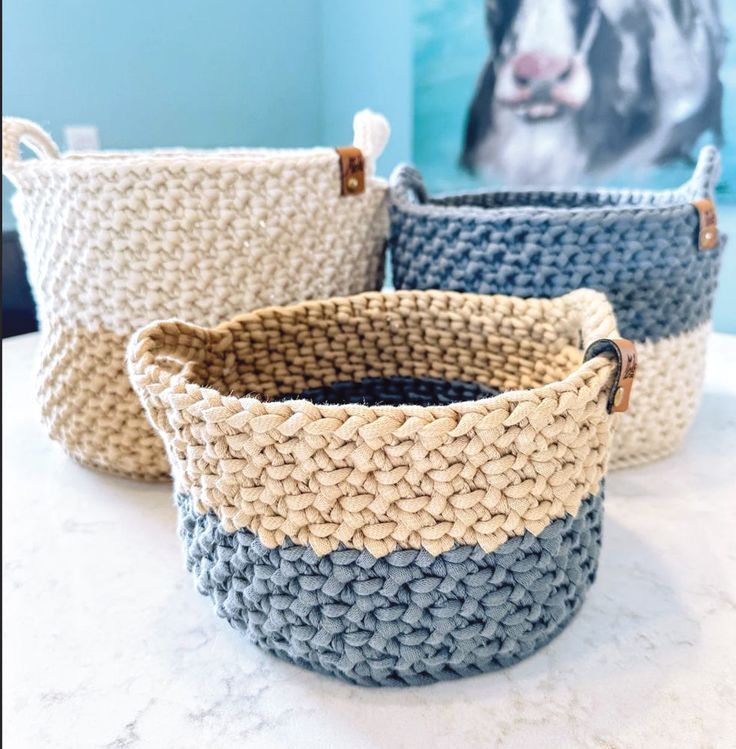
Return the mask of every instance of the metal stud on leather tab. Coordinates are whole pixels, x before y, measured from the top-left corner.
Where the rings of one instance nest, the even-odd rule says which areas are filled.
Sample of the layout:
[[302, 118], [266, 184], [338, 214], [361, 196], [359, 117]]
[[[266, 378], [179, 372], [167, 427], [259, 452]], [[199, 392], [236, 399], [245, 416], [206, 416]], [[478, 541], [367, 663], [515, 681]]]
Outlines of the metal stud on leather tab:
[[713, 202], [707, 198], [702, 198], [693, 201], [692, 204], [698, 212], [699, 216], [699, 221], [698, 242], [700, 250], [711, 250], [718, 246], [719, 237], [715, 207]]
[[339, 147], [335, 149], [339, 155], [340, 161], [341, 183], [341, 195], [354, 195], [364, 192], [365, 186], [365, 164], [363, 155], [360, 149], [353, 146]]
[[625, 412], [629, 408], [630, 397], [637, 366], [637, 356], [635, 344], [627, 339], [600, 339], [589, 346], [585, 353], [585, 361], [599, 355], [612, 355], [616, 363], [616, 368], [613, 385], [608, 398], [608, 409], [609, 413]]

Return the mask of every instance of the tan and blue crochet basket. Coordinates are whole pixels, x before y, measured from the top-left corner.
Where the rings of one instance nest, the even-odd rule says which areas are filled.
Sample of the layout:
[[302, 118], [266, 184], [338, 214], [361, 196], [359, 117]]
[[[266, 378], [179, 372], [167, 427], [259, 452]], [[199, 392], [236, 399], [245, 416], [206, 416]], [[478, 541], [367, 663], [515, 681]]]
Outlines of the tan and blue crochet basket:
[[439, 292], [373, 293], [257, 311], [210, 329], [175, 320], [154, 323], [135, 334], [127, 353], [131, 380], [172, 461], [181, 535], [198, 589], [211, 598], [218, 613], [265, 650], [306, 667], [364, 685], [419, 684], [497, 669], [529, 656], [559, 633], [577, 612], [596, 573], [601, 537], [603, 485], [616, 409], [625, 407], [634, 366], [624, 341], [610, 341], [618, 335], [611, 307], [602, 294], [583, 289], [550, 301]]
[[717, 150], [709, 146], [702, 150], [691, 179], [678, 189], [662, 191], [623, 190], [490, 192], [429, 196], [419, 173], [409, 165], [396, 168], [390, 181], [391, 207], [391, 251], [394, 286], [398, 289], [439, 289], [532, 297], [553, 297], [583, 286], [605, 292], [612, 303], [622, 335], [637, 342], [640, 366], [631, 408], [619, 425], [611, 467], [637, 464], [668, 455], [679, 446], [695, 416], [700, 398], [712, 307], [724, 240], [718, 236], [713, 201], [720, 168]]

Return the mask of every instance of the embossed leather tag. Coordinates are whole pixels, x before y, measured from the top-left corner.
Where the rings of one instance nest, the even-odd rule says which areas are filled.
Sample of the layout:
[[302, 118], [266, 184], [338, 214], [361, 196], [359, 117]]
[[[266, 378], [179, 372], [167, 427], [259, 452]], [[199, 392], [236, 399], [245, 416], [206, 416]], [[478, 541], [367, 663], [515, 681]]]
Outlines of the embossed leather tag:
[[719, 235], [718, 232], [716, 212], [714, 204], [710, 199], [702, 198], [692, 202], [699, 215], [699, 250], [706, 250], [714, 249], [718, 244]]
[[364, 159], [361, 150], [353, 146], [335, 148], [340, 158], [341, 184], [341, 195], [353, 195], [362, 193], [365, 189], [365, 172]]
[[628, 409], [634, 379], [637, 367], [637, 356], [635, 344], [627, 339], [600, 339], [592, 344], [587, 350], [584, 357], [586, 361], [601, 354], [612, 354], [616, 362], [616, 368], [613, 386], [608, 399], [608, 409], [610, 413], [624, 412]]

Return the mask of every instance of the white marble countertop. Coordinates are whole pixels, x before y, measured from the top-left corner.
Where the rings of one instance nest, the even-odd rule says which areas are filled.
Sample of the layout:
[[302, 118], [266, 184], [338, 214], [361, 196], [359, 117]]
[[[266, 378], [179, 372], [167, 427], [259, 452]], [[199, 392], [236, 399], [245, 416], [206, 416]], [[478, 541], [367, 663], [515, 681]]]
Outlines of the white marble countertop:
[[11, 749], [54, 747], [178, 748], [210, 746], [311, 748], [494, 747], [533, 749], [537, 747], [736, 747], [736, 338], [718, 334], [712, 339], [705, 396], [696, 424], [679, 455], [654, 465], [612, 474], [607, 485], [603, 551], [598, 578], [577, 618], [552, 644], [526, 661], [505, 671], [427, 687], [383, 690], [358, 688], [299, 669], [260, 652], [215, 615], [184, 569], [169, 487], [116, 479], [77, 466], [44, 434], [33, 398], [33, 362], [36, 334], [3, 341], [3, 504], [4, 586], [3, 738]]

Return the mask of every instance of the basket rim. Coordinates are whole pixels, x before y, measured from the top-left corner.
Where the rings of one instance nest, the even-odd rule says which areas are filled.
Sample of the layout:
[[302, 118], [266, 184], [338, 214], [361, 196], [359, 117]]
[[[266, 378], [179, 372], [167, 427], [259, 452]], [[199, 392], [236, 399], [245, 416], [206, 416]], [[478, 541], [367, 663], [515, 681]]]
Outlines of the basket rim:
[[[159, 169], [186, 168], [223, 169], [227, 166], [249, 171], [260, 167], [274, 168], [289, 163], [303, 168], [335, 162], [340, 165], [340, 144], [330, 144], [314, 147], [218, 147], [212, 148], [160, 147], [132, 149], [81, 151], [61, 151], [53, 139], [40, 125], [28, 119], [3, 115], [3, 174], [16, 183], [25, 175], [65, 173], [86, 175], [98, 173], [105, 174], [109, 169], [118, 172]], [[390, 125], [383, 116], [368, 109], [357, 111], [353, 118], [353, 148], [360, 150], [364, 158], [365, 178], [369, 183], [374, 174], [376, 160], [381, 156], [390, 137]], [[24, 159], [21, 150], [22, 145], [27, 146], [37, 159]]]
[[[264, 401], [248, 396], [228, 396], [187, 376], [187, 366], [214, 362], [216, 370], [227, 365], [216, 358], [234, 343], [228, 328], [281, 310], [312, 309], [316, 305], [341, 303], [334, 299], [251, 312], [210, 330], [172, 320], [155, 323], [133, 335], [127, 354], [131, 380], [154, 426], [165, 441], [177, 490], [191, 491], [198, 513], [213, 509], [228, 532], [249, 527], [269, 549], [278, 546], [286, 537], [323, 555], [344, 544], [382, 557], [397, 548], [425, 548], [434, 556], [459, 543], [477, 543], [487, 552], [528, 530], [538, 534], [553, 518], [577, 513], [581, 502], [598, 488], [607, 465], [615, 416], [607, 407], [616, 364], [604, 354], [582, 362], [562, 380], [526, 390], [509, 391], [484, 399], [439, 406], [384, 406], [316, 404], [306, 400]], [[564, 357], [570, 346], [582, 352], [595, 340], [616, 334], [610, 304], [602, 293], [585, 289], [547, 300], [434, 291], [375, 292], [343, 298], [343, 306], [359, 300], [369, 310], [371, 301], [398, 295], [389, 310], [401, 308], [401, 298], [415, 298], [413, 310], [437, 300], [450, 317], [476, 301], [466, 318], [472, 326], [473, 310], [492, 309], [494, 302], [514, 300], [497, 311], [521, 319], [519, 337], [528, 337], [536, 322], [546, 317], [541, 304], [561, 307], [556, 318], [563, 339], [549, 357]], [[482, 479], [459, 477], [463, 465], [474, 466], [474, 455], [483, 455]], [[322, 450], [335, 450], [335, 460], [323, 465], [310, 457]], [[273, 461], [266, 448], [277, 450], [282, 443], [291, 459]], [[551, 342], [554, 332], [544, 328], [539, 343]], [[418, 471], [426, 485], [414, 484], [410, 471]], [[415, 445], [419, 463], [405, 452]], [[566, 325], [575, 310], [575, 324]]]
[[[706, 197], [713, 200], [720, 169], [720, 156], [716, 146], [708, 145], [701, 149], [691, 177], [686, 182], [673, 188], [659, 189], [605, 188], [589, 188], [585, 187], [566, 189], [543, 188], [503, 189], [492, 190], [485, 188], [455, 192], [445, 191], [430, 195], [426, 190], [421, 173], [415, 166], [407, 163], [398, 164], [392, 172], [389, 181], [391, 207], [395, 210], [427, 217], [447, 217], [459, 219], [491, 219], [495, 222], [523, 217], [534, 223], [563, 213], [578, 221], [592, 217], [599, 221], [604, 213], [625, 215], [638, 212], [645, 219], [655, 215], [691, 215], [696, 221], [698, 214], [691, 201], [697, 197]], [[628, 201], [616, 204], [596, 206], [565, 206], [531, 205], [491, 207], [450, 205], [445, 202], [450, 199], [459, 200], [494, 194], [512, 197], [534, 195], [562, 198], [605, 197]], [[412, 190], [412, 186], [404, 186], [399, 183], [406, 178], [413, 184], [416, 201], [409, 200], [404, 193]], [[665, 205], [653, 205], [647, 202], [657, 199], [671, 201]]]
[[[564, 295], [549, 299], [526, 299], [502, 294], [490, 295], [438, 290], [405, 290], [390, 292], [373, 292], [324, 300], [312, 300], [293, 305], [262, 308], [243, 314], [210, 328], [191, 325], [177, 319], [157, 321], [137, 331], [131, 339], [128, 351], [129, 371], [134, 382], [143, 379], [156, 382], [167, 390], [184, 386], [191, 393], [198, 392], [202, 400], [222, 402], [243, 411], [262, 408], [269, 412], [289, 410], [295, 413], [316, 409], [323, 419], [345, 414], [384, 417], [401, 415], [408, 418], [422, 414], [436, 420], [453, 416], [459, 419], [465, 414], [502, 403], [518, 406], [526, 402], [539, 401], [563, 391], [575, 391], [586, 386], [589, 379], [600, 375], [604, 381], [611, 380], [616, 365], [606, 356], [600, 355], [583, 362], [564, 378], [535, 388], [506, 390], [494, 396], [444, 405], [379, 405], [326, 403], [317, 404], [305, 398], [292, 398], [285, 400], [272, 400], [254, 395], [229, 395], [209, 385], [202, 385], [187, 376], [187, 370], [196, 360], [181, 361], [182, 369], [174, 374], [157, 365], [150, 354], [149, 342], [164, 326], [178, 326], [201, 337], [206, 346], [215, 338], [228, 339], [232, 330], [248, 322], [266, 318], [280, 312], [315, 309], [327, 303], [336, 303], [355, 298], [379, 299], [388, 294], [406, 298], [462, 298], [480, 303], [512, 299], [523, 304], [541, 303], [565, 308], [572, 312], [576, 306], [584, 308], [589, 314], [596, 309], [602, 319], [595, 334], [582, 338], [582, 327], [578, 327], [583, 342], [579, 349], [581, 355], [595, 339], [619, 337], [612, 307], [604, 293], [590, 289], [576, 289]], [[581, 311], [580, 326], [586, 318]], [[586, 384], [576, 384], [582, 378]]]
[[455, 199], [499, 192], [512, 195], [522, 195], [543, 193], [559, 195], [563, 192], [528, 190], [506, 191], [491, 191], [482, 189], [460, 193], [443, 192], [430, 196], [430, 202], [414, 203], [390, 191], [391, 209], [406, 213], [432, 218], [474, 219], [489, 223], [497, 223], [519, 217], [528, 218], [530, 223], [538, 223], [550, 217], [558, 217], [563, 213], [578, 221], [593, 219], [598, 223], [604, 213], [622, 215], [637, 213], [644, 219], [655, 216], [670, 216], [691, 215], [695, 223], [698, 213], [682, 188], [664, 191], [628, 190], [611, 188], [604, 190], [578, 190], [564, 191], [565, 195], [574, 196], [600, 195], [602, 193], [624, 196], [628, 193], [640, 193], [644, 195], [659, 195], [670, 194], [682, 197], [682, 201], [664, 206], [655, 206], [644, 204], [628, 204], [572, 207], [568, 206], [541, 206], [537, 205], [490, 207], [448, 205], [440, 202], [449, 198]]
[[[33, 176], [58, 174], [88, 176], [102, 176], [110, 173], [138, 175], [149, 178], [156, 172], [187, 171], [233, 172], [250, 173], [280, 169], [304, 170], [336, 167], [336, 183], [339, 182], [337, 168], [340, 159], [335, 149], [326, 147], [284, 149], [256, 147], [252, 148], [222, 148], [206, 149], [166, 148], [113, 151], [83, 152], [65, 152], [55, 159], [30, 159], [4, 164], [3, 172], [10, 180], [22, 180], [24, 176]], [[382, 178], [366, 174], [366, 186], [386, 188], [388, 183]]]

